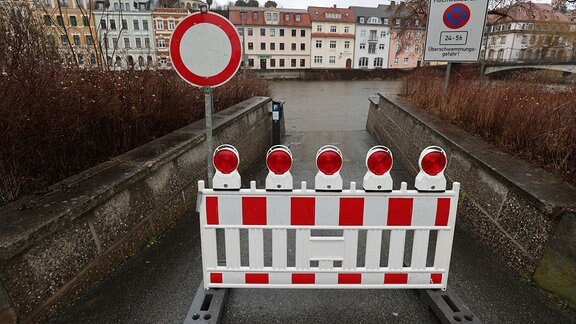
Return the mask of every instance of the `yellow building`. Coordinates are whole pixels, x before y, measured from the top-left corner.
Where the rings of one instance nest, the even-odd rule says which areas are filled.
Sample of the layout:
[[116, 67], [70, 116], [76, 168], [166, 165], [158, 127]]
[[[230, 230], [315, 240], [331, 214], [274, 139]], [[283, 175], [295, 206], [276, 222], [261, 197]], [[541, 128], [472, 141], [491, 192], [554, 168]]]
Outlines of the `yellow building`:
[[96, 34], [96, 29], [90, 7], [90, 0], [41, 0], [43, 1], [33, 2], [33, 7], [34, 11], [44, 23], [50, 40], [58, 46], [65, 59], [65, 63], [70, 67], [91, 68], [99, 67], [101, 62]]

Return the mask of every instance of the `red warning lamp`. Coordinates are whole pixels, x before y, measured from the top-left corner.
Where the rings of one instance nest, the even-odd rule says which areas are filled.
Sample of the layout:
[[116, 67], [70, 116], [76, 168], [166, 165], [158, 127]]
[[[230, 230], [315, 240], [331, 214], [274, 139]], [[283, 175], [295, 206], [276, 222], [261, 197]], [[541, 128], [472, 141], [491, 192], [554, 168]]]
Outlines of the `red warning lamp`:
[[422, 151], [419, 158], [420, 171], [415, 180], [415, 188], [420, 191], [446, 191], [446, 179], [444, 175], [444, 171], [447, 165], [447, 160], [445, 151], [441, 147], [435, 146], [429, 146]]
[[319, 171], [315, 178], [315, 189], [325, 191], [342, 191], [342, 178], [339, 172], [341, 169], [343, 164], [342, 153], [338, 148], [332, 145], [325, 145], [319, 149], [316, 155], [316, 164]]
[[224, 143], [216, 148], [213, 155], [213, 164], [216, 170], [213, 180], [213, 189], [240, 189], [241, 179], [237, 170], [239, 165], [239, 154], [235, 147]]
[[386, 146], [373, 146], [368, 152], [366, 156], [366, 165], [368, 170], [363, 180], [363, 188], [368, 191], [391, 191], [393, 186], [393, 181], [389, 172], [391, 170], [393, 163], [393, 159], [391, 151]]
[[289, 171], [292, 165], [292, 154], [288, 147], [280, 145], [277, 145], [270, 148], [267, 153], [266, 160], [266, 164], [269, 170], [269, 173], [266, 179], [266, 190], [271, 191], [288, 191], [293, 189], [293, 179], [291, 174]]

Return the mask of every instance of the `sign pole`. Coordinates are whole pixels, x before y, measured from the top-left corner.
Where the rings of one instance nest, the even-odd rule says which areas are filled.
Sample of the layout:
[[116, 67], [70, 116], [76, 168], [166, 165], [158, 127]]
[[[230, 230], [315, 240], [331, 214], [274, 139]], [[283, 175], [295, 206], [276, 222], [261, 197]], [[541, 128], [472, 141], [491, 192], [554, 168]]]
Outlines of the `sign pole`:
[[450, 75], [451, 71], [451, 67], [452, 63], [450, 62], [448, 62], [446, 72], [444, 83], [444, 94], [446, 95], [448, 90]]
[[212, 181], [214, 174], [214, 168], [212, 162], [212, 157], [214, 148], [213, 139], [213, 126], [212, 122], [213, 104], [212, 98], [213, 88], [209, 86], [204, 87], [205, 103], [205, 111], [206, 135], [205, 133], [206, 149], [207, 173], [208, 179], [207, 183], [212, 187]]

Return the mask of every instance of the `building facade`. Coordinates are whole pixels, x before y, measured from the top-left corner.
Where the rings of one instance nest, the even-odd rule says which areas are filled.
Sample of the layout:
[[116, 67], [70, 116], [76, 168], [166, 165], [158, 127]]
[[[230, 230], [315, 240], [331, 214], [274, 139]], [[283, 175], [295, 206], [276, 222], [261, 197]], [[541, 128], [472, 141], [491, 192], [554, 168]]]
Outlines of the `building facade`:
[[231, 7], [229, 12], [231, 21], [236, 27], [243, 43], [245, 58], [245, 67], [252, 69], [303, 69], [310, 68], [310, 52], [311, 22], [307, 11], [295, 9], [240, 7]]
[[98, 44], [96, 43], [97, 33], [88, 0], [46, 0], [33, 3], [33, 7], [34, 11], [45, 25], [50, 41], [58, 46], [59, 50], [63, 56], [65, 65], [69, 67], [90, 68], [94, 68], [101, 66], [101, 62]]
[[390, 48], [390, 26], [394, 11], [390, 6], [381, 5], [376, 8], [360, 7], [350, 7], [353, 11], [356, 18], [354, 55], [355, 60], [353, 66], [356, 69], [364, 69], [387, 68]]
[[172, 34], [176, 26], [179, 22], [190, 14], [190, 9], [182, 8], [155, 8], [152, 13], [153, 24], [155, 35], [155, 41], [157, 52], [157, 69], [172, 69], [172, 64], [169, 53], [169, 45]]
[[311, 48], [311, 68], [352, 68], [354, 59], [355, 33], [355, 16], [352, 9], [338, 8], [335, 6], [330, 8], [318, 7], [308, 7], [308, 11], [312, 23]]
[[426, 25], [423, 17], [403, 2], [396, 4], [392, 0], [390, 6], [394, 12], [391, 21], [390, 40], [390, 48], [388, 62], [388, 68], [413, 68], [423, 65], [423, 61]]
[[574, 46], [576, 33], [576, 23], [572, 22], [566, 15], [553, 9], [552, 5], [527, 2], [517, 4], [506, 11], [508, 16], [503, 18], [499, 15], [489, 15], [482, 44], [481, 59], [487, 61], [512, 62], [565, 62], [574, 59]]
[[137, 0], [133, 1], [121, 0], [95, 0], [93, 10], [93, 18], [96, 23], [97, 33], [103, 59], [109, 69], [115, 70], [130, 69], [142, 70], [156, 67], [157, 60], [152, 13], [153, 6], [150, 0]]

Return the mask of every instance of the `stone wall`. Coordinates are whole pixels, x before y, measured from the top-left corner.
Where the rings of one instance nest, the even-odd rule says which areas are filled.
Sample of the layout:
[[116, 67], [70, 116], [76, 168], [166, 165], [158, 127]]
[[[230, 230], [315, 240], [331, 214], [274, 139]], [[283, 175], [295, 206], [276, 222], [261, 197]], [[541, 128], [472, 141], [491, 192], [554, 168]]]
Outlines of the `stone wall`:
[[502, 152], [478, 138], [448, 123], [438, 119], [398, 97], [385, 97], [380, 95], [379, 101], [371, 102], [366, 128], [379, 141], [393, 150], [395, 158], [415, 175], [419, 169], [417, 163], [420, 152], [429, 145], [438, 145], [445, 149], [449, 158], [446, 174], [449, 181], [460, 181], [462, 193], [459, 206], [459, 218], [473, 234], [523, 277], [533, 279], [537, 285], [568, 301], [572, 306], [576, 304], [576, 222], [569, 206], [573, 209], [576, 203], [576, 188], [568, 184], [539, 168]]
[[[54, 190], [44, 196], [24, 198], [0, 209], [0, 322], [20, 322], [41, 321], [55, 312], [113, 270], [119, 264], [143, 247], [146, 240], [163, 232], [184, 215], [194, 209], [198, 180], [205, 179], [207, 174], [204, 124], [203, 120], [183, 128], [55, 185]], [[248, 169], [257, 159], [263, 158], [272, 141], [269, 98], [254, 97], [214, 115], [214, 144], [230, 143], [239, 150], [241, 159], [240, 171]]]

